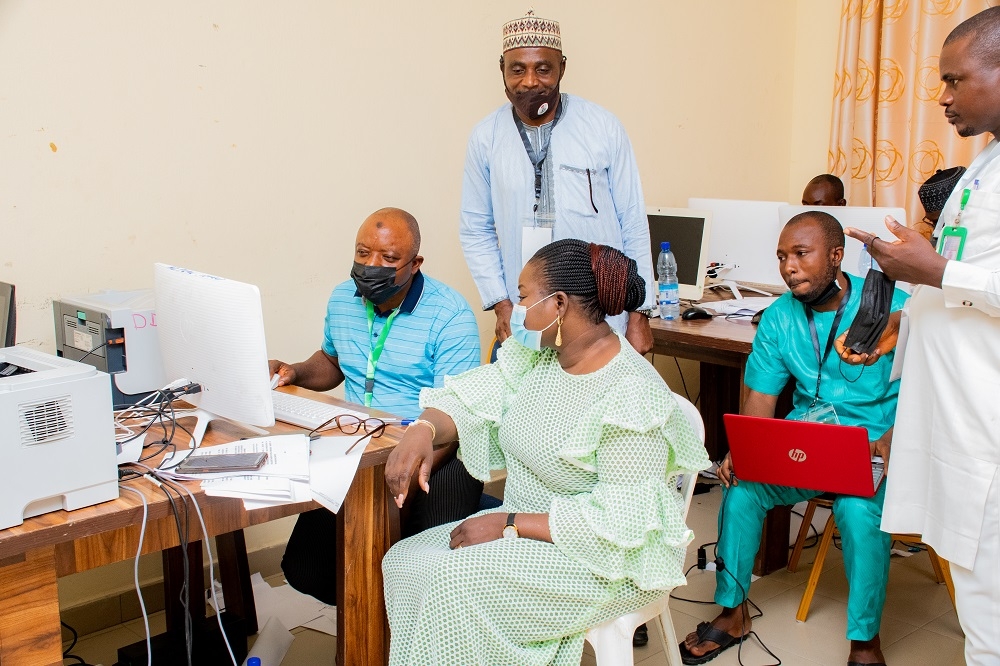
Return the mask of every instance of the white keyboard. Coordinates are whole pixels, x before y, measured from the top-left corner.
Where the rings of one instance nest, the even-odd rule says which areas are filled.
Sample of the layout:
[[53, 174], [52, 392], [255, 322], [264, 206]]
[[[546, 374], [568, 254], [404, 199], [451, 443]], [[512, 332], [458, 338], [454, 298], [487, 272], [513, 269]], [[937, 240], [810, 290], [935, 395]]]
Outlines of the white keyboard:
[[880, 462], [873, 462], [872, 467], [873, 487], [877, 490], [885, 475], [884, 467], [884, 463]]
[[361, 419], [367, 419], [369, 414], [352, 410], [303, 397], [278, 391], [272, 391], [274, 413], [275, 419], [298, 426], [312, 429], [339, 415], [351, 415]]

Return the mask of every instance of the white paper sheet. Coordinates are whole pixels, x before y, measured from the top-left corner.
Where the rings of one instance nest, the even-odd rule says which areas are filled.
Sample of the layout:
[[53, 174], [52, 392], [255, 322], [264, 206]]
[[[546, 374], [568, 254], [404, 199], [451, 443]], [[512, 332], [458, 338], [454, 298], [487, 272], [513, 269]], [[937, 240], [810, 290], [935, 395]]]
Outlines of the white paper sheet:
[[326, 617], [325, 610], [330, 608], [313, 597], [299, 592], [287, 584], [272, 588], [258, 572], [250, 577], [257, 612], [258, 626], [263, 626], [272, 618], [276, 618], [286, 627], [293, 628], [306, 625], [318, 619]]
[[[256, 476], [307, 480], [309, 473], [309, 440], [305, 434], [261, 437], [242, 440], [225, 444], [174, 453], [165, 458], [164, 467], [170, 468], [188, 456], [196, 456], [236, 453], [256, 453], [265, 452], [269, 455], [263, 466], [254, 472]], [[244, 476], [230, 472], [191, 475], [176, 474], [181, 478], [190, 479], [212, 479]]]
[[775, 297], [755, 297], [751, 298], [747, 298], [717, 301], [701, 302], [698, 304], [705, 308], [713, 310], [718, 314], [726, 315], [739, 314], [747, 315], [751, 316], [764, 309], [774, 303], [778, 299]]
[[281, 664], [293, 641], [294, 637], [277, 617], [271, 617], [259, 632], [254, 644], [248, 653], [247, 661], [242, 662], [245, 666], [250, 657], [259, 657], [261, 664], [276, 665]]
[[334, 513], [338, 512], [354, 478], [363, 453], [371, 438], [367, 438], [356, 445], [350, 453], [345, 455], [345, 450], [357, 441], [357, 436], [341, 436], [321, 437], [311, 443], [310, 468], [310, 488], [313, 499]]

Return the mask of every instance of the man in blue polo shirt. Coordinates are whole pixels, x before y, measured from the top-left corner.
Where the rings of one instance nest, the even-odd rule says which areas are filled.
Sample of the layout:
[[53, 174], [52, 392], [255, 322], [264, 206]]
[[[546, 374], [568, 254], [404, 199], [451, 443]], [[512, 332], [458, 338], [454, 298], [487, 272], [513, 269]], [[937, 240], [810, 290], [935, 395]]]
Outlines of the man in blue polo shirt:
[[[344, 383], [346, 400], [409, 418], [419, 416], [419, 389], [442, 386], [445, 376], [456, 375], [480, 364], [479, 331], [470, 306], [457, 291], [421, 273], [423, 257], [419, 255], [420, 233], [416, 220], [404, 210], [388, 208], [374, 212], [361, 226], [357, 234], [351, 279], [336, 286], [328, 302], [323, 346], [304, 362], [291, 364], [270, 360], [270, 373], [279, 375], [279, 385], [293, 385], [324, 392]], [[456, 444], [436, 453], [430, 484], [436, 488], [432, 495], [417, 491], [401, 526], [404, 536], [436, 525], [465, 518], [478, 510], [483, 484], [472, 478], [455, 456]], [[335, 516], [323, 508], [299, 516], [281, 564], [290, 585], [329, 604], [335, 604], [331, 559], [334, 545]]]
[[[825, 212], [811, 211], [793, 217], [781, 232], [777, 250], [779, 269], [790, 290], [763, 312], [743, 378], [748, 392], [741, 412], [748, 415], [773, 418], [778, 397], [788, 382], [794, 378], [793, 408], [787, 418], [867, 427], [873, 454], [881, 455], [888, 464], [899, 382], [890, 380], [893, 353], [889, 353], [862, 371], [843, 363], [833, 350], [835, 339], [847, 330], [858, 313], [864, 280], [841, 272], [845, 234], [836, 219]], [[717, 555], [725, 564], [717, 568], [715, 601], [723, 610], [712, 622], [703, 622], [679, 645], [684, 664], [702, 664], [748, 635], [752, 624], [746, 602], [766, 511], [777, 505], [789, 505], [815, 497], [821, 492], [740, 480], [728, 454], [718, 470], [725, 486], [719, 520]], [[847, 610], [847, 637], [851, 642], [848, 664], [876, 665], [885, 663], [878, 638], [889, 565], [890, 536], [879, 529], [886, 485], [882, 484], [872, 498], [836, 496], [833, 509], [842, 538], [844, 564], [849, 586]], [[895, 290], [891, 310], [901, 310], [907, 294]]]

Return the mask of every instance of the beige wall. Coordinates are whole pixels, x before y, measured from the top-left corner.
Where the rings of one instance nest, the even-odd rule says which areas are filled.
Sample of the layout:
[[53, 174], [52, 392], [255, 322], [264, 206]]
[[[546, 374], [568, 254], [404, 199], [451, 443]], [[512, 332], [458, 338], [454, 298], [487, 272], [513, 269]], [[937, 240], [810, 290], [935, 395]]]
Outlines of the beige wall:
[[[0, 279], [18, 285], [19, 341], [52, 351], [51, 298], [106, 288], [149, 287], [153, 261], [170, 262], [258, 284], [262, 292], [270, 354], [298, 361], [318, 347], [325, 301], [333, 285], [348, 276], [355, 228], [367, 213], [386, 204], [407, 208], [421, 221], [427, 272], [457, 287], [476, 306], [479, 300], [461, 256], [456, 232], [465, 141], [474, 123], [504, 101], [497, 65], [500, 23], [525, 11], [526, 2], [253, 2], [186, 0], [171, 2], [4, 0], [0, 13]], [[545, 0], [534, 4], [537, 14], [561, 20], [569, 65], [563, 89], [600, 103], [621, 117], [633, 141], [649, 205], [683, 206], [689, 196], [797, 200], [805, 179], [825, 169], [839, 0], [626, 1], [618, 3]], [[281, 540], [288, 529], [285, 525], [256, 535], [257, 544]], [[684, 367], [692, 395], [698, 391], [695, 364]], [[490, 316], [480, 315], [484, 339], [491, 334]], [[674, 385], [671, 364], [659, 364]]]

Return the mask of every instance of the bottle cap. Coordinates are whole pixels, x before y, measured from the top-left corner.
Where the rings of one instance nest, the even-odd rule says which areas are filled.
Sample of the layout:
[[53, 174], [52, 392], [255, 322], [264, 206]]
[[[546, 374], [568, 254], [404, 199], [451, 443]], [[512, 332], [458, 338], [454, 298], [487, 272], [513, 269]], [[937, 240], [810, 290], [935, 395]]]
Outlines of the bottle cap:
[[670, 249], [670, 242], [668, 241], [664, 241], [662, 242], [661, 243], [661, 251], [669, 251]]
[[261, 666], [261, 661], [259, 657], [249, 657], [246, 663], [246, 666]]

